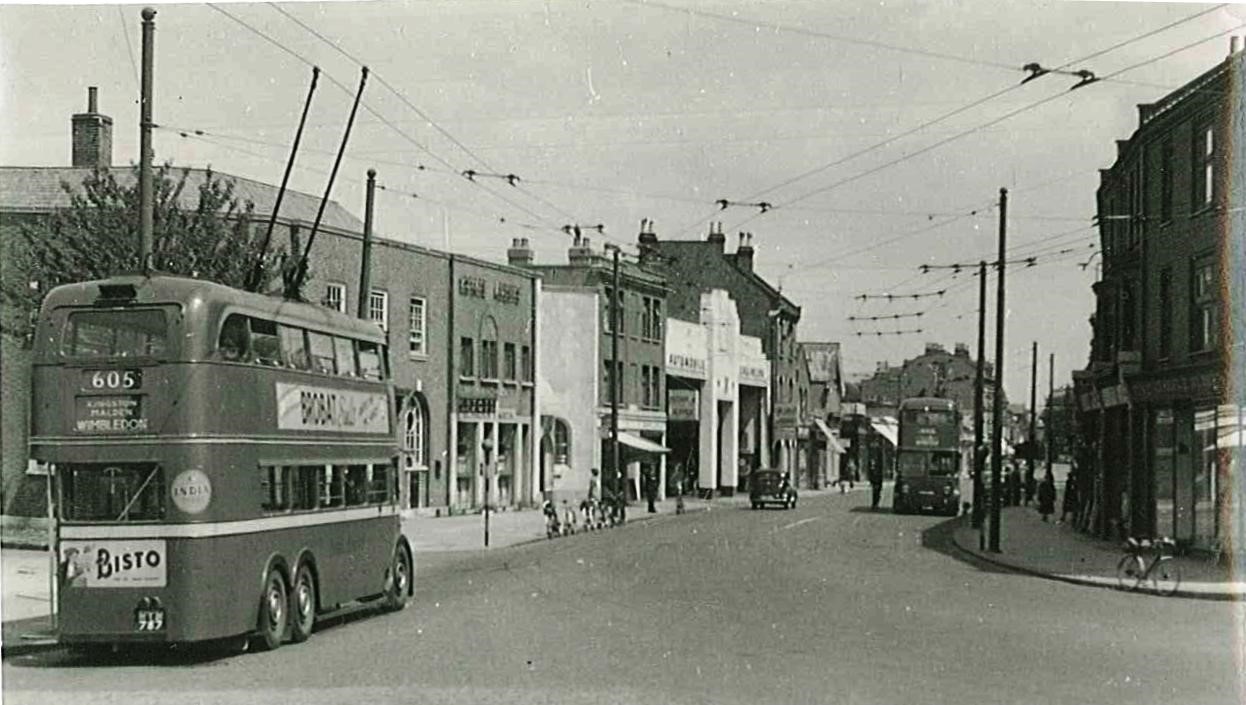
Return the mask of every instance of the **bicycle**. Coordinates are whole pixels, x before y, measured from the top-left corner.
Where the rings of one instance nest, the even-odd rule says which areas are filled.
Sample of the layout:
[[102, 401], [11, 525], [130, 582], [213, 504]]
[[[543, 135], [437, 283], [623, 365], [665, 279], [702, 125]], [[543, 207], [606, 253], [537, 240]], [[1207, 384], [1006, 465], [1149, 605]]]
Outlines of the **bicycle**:
[[[1149, 581], [1152, 590], [1161, 595], [1170, 596], [1176, 593], [1181, 583], [1181, 572], [1179, 564], [1173, 560], [1176, 544], [1171, 538], [1163, 537], [1156, 540], [1128, 538], [1124, 547], [1126, 554], [1118, 564], [1116, 573], [1119, 587], [1123, 590], [1132, 591], [1137, 590], [1145, 581]], [[1145, 556], [1150, 555], [1149, 563]]]

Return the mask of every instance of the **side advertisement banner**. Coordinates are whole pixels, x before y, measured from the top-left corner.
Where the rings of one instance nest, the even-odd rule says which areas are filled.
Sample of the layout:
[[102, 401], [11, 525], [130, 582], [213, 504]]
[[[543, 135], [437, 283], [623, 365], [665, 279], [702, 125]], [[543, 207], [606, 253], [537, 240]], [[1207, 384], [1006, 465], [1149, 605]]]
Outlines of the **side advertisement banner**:
[[344, 432], [389, 434], [388, 405], [385, 394], [278, 382], [276, 388], [278, 415], [278, 428], [288, 430], [323, 430]]

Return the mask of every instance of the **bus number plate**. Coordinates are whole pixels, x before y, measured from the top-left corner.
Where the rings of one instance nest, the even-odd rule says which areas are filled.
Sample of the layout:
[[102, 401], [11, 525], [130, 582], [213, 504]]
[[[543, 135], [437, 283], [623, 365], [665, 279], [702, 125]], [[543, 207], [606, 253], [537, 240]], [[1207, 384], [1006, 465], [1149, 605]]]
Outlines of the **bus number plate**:
[[82, 390], [101, 391], [138, 390], [142, 388], [143, 376], [141, 369], [112, 369], [108, 370], [86, 369], [81, 372], [81, 386]]
[[140, 608], [135, 611], [135, 627], [137, 631], [144, 632], [151, 632], [162, 631], [165, 626], [165, 610], [162, 608]]

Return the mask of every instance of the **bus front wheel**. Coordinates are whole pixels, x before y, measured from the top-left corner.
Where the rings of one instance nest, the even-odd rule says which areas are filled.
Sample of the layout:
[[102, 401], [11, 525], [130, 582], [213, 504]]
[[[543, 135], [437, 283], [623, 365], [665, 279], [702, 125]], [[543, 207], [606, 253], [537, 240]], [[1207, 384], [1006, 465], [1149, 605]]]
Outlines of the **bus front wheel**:
[[398, 544], [395, 549], [386, 583], [385, 596], [385, 606], [387, 610], [396, 611], [404, 608], [409, 594], [413, 574], [411, 556], [404, 545]]
[[317, 601], [315, 579], [309, 564], [305, 561], [300, 564], [296, 574], [291, 600], [290, 610], [292, 617], [290, 621], [291, 632], [291, 641], [297, 643], [305, 642], [310, 636], [314, 626]]
[[286, 635], [288, 624], [288, 597], [286, 581], [280, 570], [270, 567], [261, 600], [258, 629], [258, 647], [262, 650], [274, 650], [280, 646]]

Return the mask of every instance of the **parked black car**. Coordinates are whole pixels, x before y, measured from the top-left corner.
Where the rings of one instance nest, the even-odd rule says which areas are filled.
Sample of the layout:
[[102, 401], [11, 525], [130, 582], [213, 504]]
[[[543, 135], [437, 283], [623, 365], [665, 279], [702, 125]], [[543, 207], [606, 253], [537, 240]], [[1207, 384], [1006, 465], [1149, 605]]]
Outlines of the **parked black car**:
[[757, 509], [767, 504], [778, 504], [785, 508], [795, 508], [798, 500], [797, 490], [790, 484], [787, 473], [776, 470], [759, 470], [752, 473], [750, 481], [750, 498], [753, 509]]

